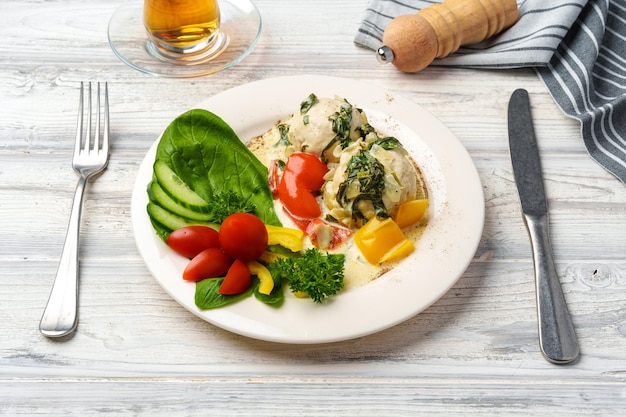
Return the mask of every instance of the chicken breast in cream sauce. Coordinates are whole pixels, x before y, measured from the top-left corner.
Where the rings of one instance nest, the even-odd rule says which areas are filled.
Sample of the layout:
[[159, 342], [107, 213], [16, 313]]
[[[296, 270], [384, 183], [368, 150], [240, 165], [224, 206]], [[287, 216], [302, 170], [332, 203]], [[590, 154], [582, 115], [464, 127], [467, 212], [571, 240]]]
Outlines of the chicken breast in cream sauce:
[[294, 152], [308, 152], [319, 156], [329, 169], [319, 198], [324, 217], [353, 229], [359, 228], [375, 215], [382, 218], [393, 216], [401, 204], [407, 201], [427, 197], [426, 188], [419, 171], [397, 139], [385, 136], [369, 125], [365, 114], [342, 98], [318, 98], [312, 94], [301, 103], [301, 108], [250, 144], [251, 150], [268, 166], [275, 160], [285, 161]]
[[339, 133], [335, 130], [341, 130], [344, 125], [347, 138], [352, 141], [358, 140], [361, 134], [359, 129], [363, 124], [361, 113], [347, 101], [337, 98], [333, 99], [321, 98], [316, 100], [309, 98], [313, 102], [309, 108], [304, 108], [305, 113], [296, 113], [286, 120], [285, 124], [289, 126], [288, 137], [295, 150], [314, 153], [319, 156], [325, 155], [328, 161], [336, 162], [336, 156], [333, 152], [339, 145], [338, 135], [342, 135], [343, 131]]

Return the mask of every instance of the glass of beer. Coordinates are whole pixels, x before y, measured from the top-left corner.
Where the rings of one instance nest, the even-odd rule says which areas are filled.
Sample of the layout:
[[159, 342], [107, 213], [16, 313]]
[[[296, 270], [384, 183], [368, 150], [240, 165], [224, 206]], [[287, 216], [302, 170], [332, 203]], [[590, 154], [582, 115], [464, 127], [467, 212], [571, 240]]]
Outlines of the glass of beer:
[[215, 42], [219, 39], [220, 19], [220, 12], [217, 0], [144, 0], [143, 21], [149, 37], [153, 45], [157, 47], [159, 52], [170, 59], [179, 55], [197, 55], [209, 49], [215, 49]]

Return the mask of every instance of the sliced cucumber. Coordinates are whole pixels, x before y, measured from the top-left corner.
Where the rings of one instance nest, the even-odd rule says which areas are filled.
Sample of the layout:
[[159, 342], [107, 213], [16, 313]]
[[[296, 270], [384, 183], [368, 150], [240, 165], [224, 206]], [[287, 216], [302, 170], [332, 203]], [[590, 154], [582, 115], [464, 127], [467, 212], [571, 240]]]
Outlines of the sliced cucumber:
[[202, 213], [183, 206], [178, 203], [167, 194], [160, 185], [159, 183], [152, 181], [148, 186], [148, 195], [150, 200], [165, 209], [180, 216], [191, 220], [202, 221], [210, 221], [212, 216], [207, 213]]
[[203, 225], [217, 229], [218, 227], [215, 223], [197, 221], [185, 218], [175, 214], [165, 209], [159, 205], [153, 202], [149, 202], [147, 206], [147, 211], [150, 218], [153, 223], [155, 222], [172, 231], [184, 227], [194, 225]]
[[209, 212], [209, 204], [195, 192], [162, 160], [157, 160], [154, 165], [154, 174], [158, 182], [164, 191], [177, 203], [192, 210], [202, 213]]

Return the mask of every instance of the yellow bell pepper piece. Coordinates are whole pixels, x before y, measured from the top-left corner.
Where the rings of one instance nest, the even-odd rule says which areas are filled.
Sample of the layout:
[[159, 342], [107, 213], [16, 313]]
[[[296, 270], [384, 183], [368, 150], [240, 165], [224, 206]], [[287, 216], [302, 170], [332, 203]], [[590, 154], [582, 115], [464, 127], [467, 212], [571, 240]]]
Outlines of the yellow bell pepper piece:
[[393, 219], [389, 218], [382, 220], [374, 217], [355, 233], [354, 238], [355, 243], [369, 263], [376, 265], [388, 260], [395, 260], [405, 256], [413, 250], [413, 246]]
[[407, 256], [414, 251], [414, 244], [408, 239], [406, 239], [398, 244], [388, 252], [381, 258], [380, 263], [401, 259]]
[[272, 276], [269, 270], [264, 266], [258, 262], [254, 261], [246, 263], [249, 269], [251, 274], [255, 275], [259, 278], [260, 282], [259, 287], [259, 292], [262, 294], [269, 295], [274, 287], [274, 281]]
[[301, 230], [269, 225], [265, 225], [268, 233], [268, 245], [273, 245], [278, 244], [294, 252], [301, 251], [304, 245], [303, 240], [304, 234]]
[[411, 200], [404, 203], [399, 206], [396, 214], [394, 219], [400, 228], [404, 228], [411, 225], [416, 223], [422, 218], [428, 207], [429, 199], [420, 199], [418, 200]]

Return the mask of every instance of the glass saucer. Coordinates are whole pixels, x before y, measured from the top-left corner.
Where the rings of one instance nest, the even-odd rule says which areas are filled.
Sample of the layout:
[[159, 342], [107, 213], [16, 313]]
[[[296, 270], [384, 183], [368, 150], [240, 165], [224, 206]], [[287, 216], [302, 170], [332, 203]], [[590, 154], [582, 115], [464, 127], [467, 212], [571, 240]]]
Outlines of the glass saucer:
[[[141, 72], [155, 76], [174, 78], [187, 78], [208, 75], [233, 66], [240, 62], [252, 52], [260, 37], [262, 25], [260, 13], [250, 0], [219, 0], [221, 19], [219, 37], [210, 51], [203, 51], [201, 55], [187, 54], [180, 56], [162, 54], [149, 39], [143, 24], [143, 4], [122, 6], [113, 13], [108, 28], [108, 37], [110, 46], [118, 58], [126, 64]], [[205, 58], [210, 55], [210, 59]]]

